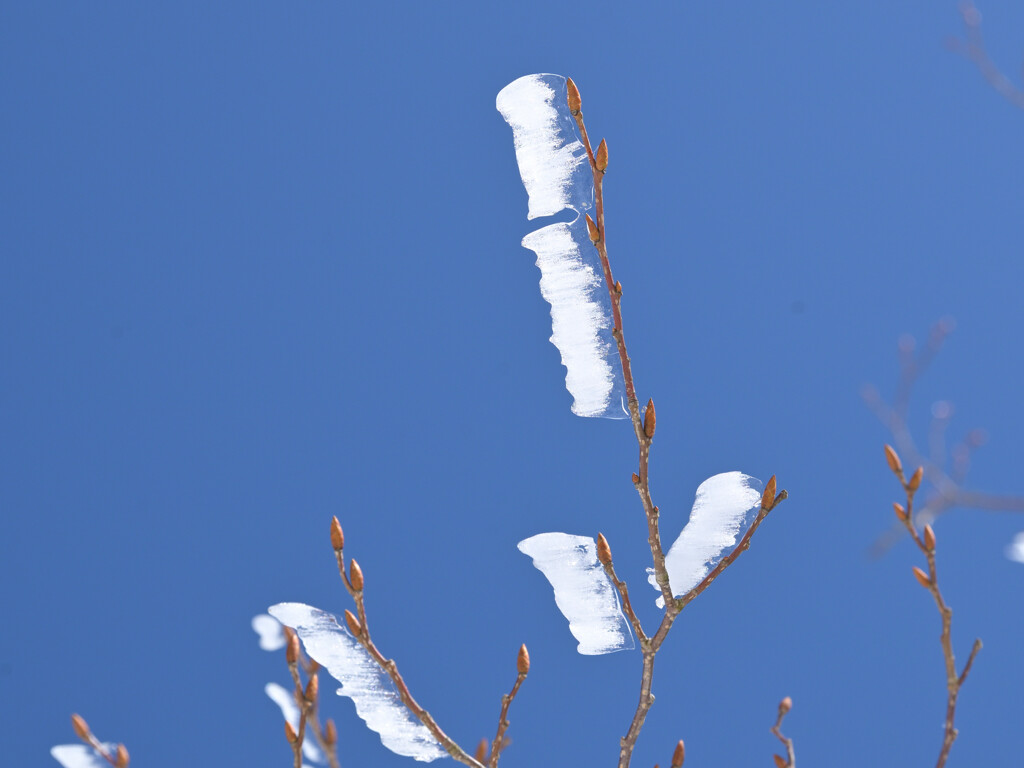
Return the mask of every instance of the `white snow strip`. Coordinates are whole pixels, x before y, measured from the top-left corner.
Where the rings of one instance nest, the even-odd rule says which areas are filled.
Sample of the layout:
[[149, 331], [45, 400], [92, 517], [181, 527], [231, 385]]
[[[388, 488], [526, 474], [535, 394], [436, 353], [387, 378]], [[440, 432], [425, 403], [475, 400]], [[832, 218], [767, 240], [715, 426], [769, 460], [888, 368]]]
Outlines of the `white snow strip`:
[[[673, 595], [681, 596], [699, 583], [721, 559], [729, 548], [736, 544], [738, 534], [745, 529], [760, 506], [762, 484], [757, 479], [735, 471], [712, 476], [699, 486], [688, 522], [666, 556], [666, 566]], [[650, 584], [659, 589], [652, 569], [648, 569]], [[656, 604], [664, 608], [664, 599], [659, 597]]]
[[[97, 753], [94, 749], [83, 744], [76, 744], [72, 745], [59, 745], [51, 748], [51, 756], [65, 768], [110, 768], [110, 764]], [[117, 744], [103, 744], [104, 748], [113, 755], [116, 751]]]
[[[265, 691], [267, 695], [280, 709], [283, 717], [297, 732], [299, 726], [300, 716], [300, 711], [294, 697], [294, 689], [289, 690], [278, 684], [272, 682], [265, 685]], [[325, 758], [321, 751], [315, 743], [313, 738], [308, 735], [303, 740], [302, 750], [305, 758], [315, 763], [325, 763]]]
[[1018, 563], [1024, 563], [1024, 531], [1016, 535], [1011, 543], [1006, 548], [1005, 553], [1007, 558]]
[[253, 617], [251, 623], [253, 629], [259, 636], [259, 645], [262, 650], [269, 651], [275, 651], [284, 647], [286, 642], [281, 624], [274, 618], [266, 614], [260, 614]]
[[521, 245], [535, 252], [541, 273], [541, 293], [551, 306], [553, 333], [549, 340], [557, 347], [567, 371], [566, 385], [574, 400], [572, 411], [577, 415], [619, 419], [627, 417], [621, 367], [612, 333], [611, 304], [598, 254], [590, 240], [583, 212], [592, 208], [594, 197], [593, 179], [585, 149], [577, 137], [575, 124], [566, 104], [566, 79], [560, 75], [541, 74], [524, 76], [505, 87], [497, 96], [497, 108], [512, 128], [518, 166], [528, 197], [528, 219], [553, 215], [569, 208], [578, 214], [573, 222], [548, 225], [524, 237]]
[[279, 621], [297, 632], [308, 654], [343, 685], [336, 693], [353, 699], [357, 713], [366, 723], [369, 728], [380, 735], [383, 745], [397, 754], [428, 762], [448, 755], [425, 726], [416, 719], [404, 706], [392, 682], [351, 634], [329, 613], [301, 603], [281, 603], [270, 607], [268, 612]]
[[578, 652], [585, 655], [603, 654], [634, 648], [634, 642], [628, 623], [620, 609], [617, 591], [597, 559], [595, 540], [586, 537], [559, 533], [541, 533], [518, 543], [519, 550], [531, 557], [535, 567], [541, 571], [553, 587], [556, 605], [569, 622], [571, 634], [579, 641]]

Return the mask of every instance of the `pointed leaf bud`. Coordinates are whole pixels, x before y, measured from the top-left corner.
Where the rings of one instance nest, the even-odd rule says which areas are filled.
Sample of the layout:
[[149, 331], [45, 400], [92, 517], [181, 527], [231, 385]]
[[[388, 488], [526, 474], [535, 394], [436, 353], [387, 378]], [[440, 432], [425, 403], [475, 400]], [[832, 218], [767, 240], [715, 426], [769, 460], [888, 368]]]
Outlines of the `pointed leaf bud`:
[[310, 677], [305, 689], [304, 697], [308, 703], [313, 703], [317, 700], [318, 694], [318, 675], [312, 674]]
[[289, 743], [294, 744], [298, 740], [298, 736], [294, 728], [289, 721], [285, 721], [285, 732], [286, 738]]
[[896, 515], [901, 521], [905, 522], [907, 519], [907, 513], [905, 508], [901, 504], [894, 502], [893, 507]]
[[783, 715], [787, 714], [791, 710], [792, 706], [792, 701], [791, 697], [787, 696], [780, 701], [779, 706], [779, 713]]
[[567, 78], [566, 85], [567, 83], [568, 98], [567, 96], [568, 107], [570, 111], [574, 116], [580, 112], [581, 108], [581, 97], [577, 87], [573, 80], [571, 78]]
[[623, 292], [622, 286], [620, 281], [616, 281], [614, 285], [614, 290], [617, 295], [621, 296]]
[[474, 758], [481, 763], [485, 762], [487, 754], [487, 749], [489, 744], [487, 739], [483, 738], [478, 744], [474, 754]]
[[345, 617], [347, 625], [352, 634], [357, 637], [362, 634], [362, 626], [353, 613], [349, 610], [345, 610]]
[[773, 758], [776, 768], [788, 768], [788, 763], [786, 759], [781, 756], [777, 754], [773, 754]]
[[640, 482], [640, 478], [637, 473], [632, 473], [632, 481], [634, 485], [638, 485]]
[[84, 741], [89, 742], [91, 741], [91, 733], [87, 722], [79, 714], [72, 714], [71, 719], [73, 730], [78, 737]]
[[656, 426], [656, 417], [653, 399], [649, 399], [648, 403], [645, 410], [643, 422], [643, 427], [645, 435], [649, 439], [653, 438]]
[[343, 530], [336, 516], [333, 516], [331, 524], [331, 541], [333, 549], [337, 552], [343, 551], [344, 546], [344, 537]]
[[323, 735], [324, 741], [327, 746], [332, 746], [337, 743], [337, 730], [333, 719], [328, 718], [326, 721], [324, 728]]
[[526, 645], [522, 644], [518, 652], [517, 661], [517, 668], [518, 674], [525, 677], [528, 673], [530, 668], [530, 657]]
[[776, 476], [772, 475], [765, 487], [762, 494], [761, 503], [761, 509], [768, 509], [772, 508], [776, 497], [777, 483]]
[[601, 532], [600, 534], [599, 532], [597, 540], [597, 555], [599, 562], [606, 565], [612, 563], [612, 554], [608, 542]]
[[350, 564], [350, 582], [353, 589], [358, 592], [363, 590], [364, 584], [363, 574], [360, 567], [355, 559], [353, 559]]
[[118, 744], [116, 751], [116, 762], [117, 768], [127, 768], [130, 761], [130, 756], [128, 751], [124, 744]]
[[286, 661], [288, 665], [292, 665], [298, 662], [300, 646], [298, 635], [293, 630], [286, 628], [288, 630], [286, 646]]
[[922, 586], [926, 588], [931, 588], [932, 584], [928, 575], [920, 568], [915, 566], [913, 570], [914, 575]]
[[606, 140], [603, 138], [595, 154], [594, 162], [598, 171], [605, 172], [608, 165], [608, 150]]
[[886, 444], [884, 447], [887, 463], [891, 471], [898, 476], [902, 476], [902, 465], [900, 459], [894, 449], [890, 445]]
[[600, 233], [598, 227], [591, 217], [587, 213], [586, 218], [589, 236], [592, 242], [596, 244], [600, 241]]
[[908, 482], [908, 489], [912, 492], [916, 492], [920, 486], [923, 476], [923, 467], [918, 467]]
[[683, 740], [679, 740], [674, 751], [671, 763], [671, 768], [681, 768], [683, 765], [685, 757], [685, 746]]
[[928, 552], [934, 551], [936, 543], [936, 540], [934, 532], [930, 524], [926, 524], [924, 527], [923, 536], [923, 540], [925, 547]]

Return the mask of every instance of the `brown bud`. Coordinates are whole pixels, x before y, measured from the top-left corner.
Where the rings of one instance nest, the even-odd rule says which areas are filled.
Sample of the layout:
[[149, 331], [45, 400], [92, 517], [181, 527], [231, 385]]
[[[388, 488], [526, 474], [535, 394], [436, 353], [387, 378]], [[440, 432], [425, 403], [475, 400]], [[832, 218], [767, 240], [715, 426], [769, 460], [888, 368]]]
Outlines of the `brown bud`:
[[922, 586], [929, 589], [932, 585], [930, 578], [923, 570], [918, 567], [914, 567], [913, 570], [914, 575]]
[[289, 628], [286, 628], [287, 632], [286, 655], [286, 662], [290, 665], [297, 663], [299, 656], [300, 643], [297, 634]]
[[900, 520], [905, 522], [907, 519], [907, 513], [905, 508], [901, 504], [894, 502], [893, 506], [895, 513]]
[[683, 765], [685, 757], [685, 746], [683, 740], [679, 740], [674, 751], [671, 763], [671, 768], [681, 768]]
[[887, 462], [890, 469], [894, 474], [902, 475], [902, 465], [900, 459], [894, 449], [890, 445], [886, 444], [884, 448]]
[[614, 290], [617, 295], [621, 296], [623, 292], [622, 286], [620, 281], [616, 281], [614, 285]]
[[118, 744], [116, 751], [116, 762], [117, 768], [127, 768], [130, 761], [130, 756], [128, 751], [124, 744]]
[[483, 763], [486, 759], [489, 742], [485, 737], [478, 744], [475, 752], [474, 757], [478, 762]]
[[337, 730], [333, 719], [329, 719], [326, 720], [323, 732], [323, 737], [324, 741], [327, 746], [332, 746], [337, 743]]
[[289, 743], [294, 744], [298, 740], [298, 736], [293, 726], [287, 721], [285, 721], [285, 732], [286, 738]]
[[777, 485], [776, 475], [772, 475], [765, 487], [762, 494], [761, 503], [761, 509], [770, 509], [774, 503], [776, 495]]
[[336, 516], [333, 516], [331, 524], [331, 541], [333, 549], [337, 552], [340, 552], [344, 547], [344, 536], [342, 528]]
[[351, 611], [347, 610], [345, 612], [345, 617], [348, 627], [352, 634], [358, 637], [362, 634], [362, 628], [359, 621]]
[[312, 703], [316, 701], [318, 696], [318, 675], [312, 673], [306, 686], [304, 695], [307, 702]]
[[350, 582], [353, 589], [358, 592], [363, 590], [364, 584], [363, 574], [360, 567], [354, 558], [350, 564]]
[[645, 410], [643, 422], [644, 433], [648, 439], [653, 438], [656, 427], [656, 417], [654, 405], [652, 399], [649, 400]]
[[608, 150], [606, 142], [603, 138], [595, 154], [594, 163], [598, 171], [605, 172], [608, 165]]
[[640, 478], [637, 473], [632, 473], [632, 481], [634, 485], [636, 485], [640, 483]]
[[577, 87], [573, 80], [570, 78], [566, 79], [568, 95], [567, 101], [570, 112], [574, 115], [578, 114], [581, 109], [581, 97]]
[[600, 241], [600, 233], [598, 227], [591, 217], [587, 213], [586, 218], [589, 236], [592, 242], [596, 244]]
[[87, 722], [79, 714], [72, 714], [71, 719], [73, 729], [77, 736], [84, 741], [89, 742], [91, 741], [91, 733]]
[[776, 768], [788, 768], [788, 763], [786, 759], [781, 756], [777, 754], [773, 754], [773, 757]]
[[606, 539], [600, 532], [597, 539], [597, 555], [599, 562], [606, 565], [612, 563], [612, 556], [610, 548]]
[[908, 489], [912, 492], [916, 492], [920, 486], [923, 476], [923, 467], [918, 467], [913, 474], [908, 482]]
[[779, 706], [779, 710], [780, 714], [785, 714], [789, 712], [792, 708], [792, 701], [791, 697], [787, 696], [780, 701]]
[[518, 652], [517, 659], [517, 668], [518, 674], [525, 677], [528, 673], [530, 668], [530, 660], [528, 651], [526, 645], [522, 644]]
[[935, 534], [929, 523], [924, 526], [923, 539], [926, 550], [930, 552], [934, 551], [936, 542]]

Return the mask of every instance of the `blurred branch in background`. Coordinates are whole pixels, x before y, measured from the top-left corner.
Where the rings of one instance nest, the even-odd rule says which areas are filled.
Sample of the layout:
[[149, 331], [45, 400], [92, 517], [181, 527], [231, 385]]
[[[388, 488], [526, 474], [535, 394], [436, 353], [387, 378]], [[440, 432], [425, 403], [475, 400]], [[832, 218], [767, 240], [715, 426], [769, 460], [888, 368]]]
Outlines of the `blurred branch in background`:
[[[932, 405], [926, 452], [919, 449], [908, 426], [908, 411], [914, 385], [931, 363], [956, 325], [951, 318], [944, 318], [933, 325], [922, 348], [918, 351], [915, 339], [907, 334], [899, 339], [900, 376], [895, 396], [891, 404], [884, 401], [876, 388], [870, 384], [862, 388], [862, 397], [867, 405], [890, 432], [896, 450], [910, 466], [923, 467], [926, 490], [921, 496], [910, 523], [920, 526], [933, 523], [938, 516], [954, 508], [966, 508], [999, 512], [1024, 512], [1024, 497], [992, 494], [971, 489], [965, 485], [973, 452], [987, 440], [984, 430], [973, 429], [949, 448], [946, 432], [953, 414], [953, 407], [948, 401], [937, 401]], [[906, 526], [898, 522], [874, 541], [871, 550], [872, 557], [880, 557], [908, 532]]]
[[793, 739], [786, 737], [781, 731], [781, 727], [783, 720], [792, 707], [792, 699], [787, 696], [781, 700], [778, 706], [777, 718], [775, 723], [771, 729], [772, 734], [782, 743], [786, 750], [786, 757], [774, 753], [773, 758], [776, 768], [795, 768], [795, 751]]
[[[973, 63], [989, 84], [1013, 105], [1024, 109], [1024, 88], [1013, 83], [992, 60], [987, 51], [982, 31], [982, 19], [981, 14], [971, 0], [966, 0], [958, 6], [964, 25], [965, 38], [950, 38], [947, 43], [951, 50], [962, 55]], [[1024, 81], [1024, 66], [1020, 75]]]

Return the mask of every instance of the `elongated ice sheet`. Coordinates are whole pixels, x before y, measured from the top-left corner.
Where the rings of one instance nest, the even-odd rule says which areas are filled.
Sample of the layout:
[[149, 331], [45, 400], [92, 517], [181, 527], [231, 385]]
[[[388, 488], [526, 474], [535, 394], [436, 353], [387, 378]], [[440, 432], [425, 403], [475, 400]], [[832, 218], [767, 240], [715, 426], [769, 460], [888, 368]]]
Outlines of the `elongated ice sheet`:
[[[298, 731], [300, 716], [300, 710], [294, 698], [294, 689], [289, 690], [278, 684], [271, 682], [265, 686], [266, 695], [280, 708], [283, 718]], [[304, 738], [302, 748], [303, 754], [305, 758], [315, 763], [325, 763], [325, 757], [312, 738]]]
[[[51, 748], [51, 756], [65, 768], [110, 768], [110, 764], [93, 749], [83, 744], [74, 744], [72, 745], [59, 745]], [[104, 748], [111, 754], [115, 753], [117, 748], [116, 744], [103, 744]]]
[[275, 651], [284, 647], [286, 643], [281, 624], [274, 618], [266, 614], [260, 614], [253, 617], [251, 624], [253, 629], [259, 636], [259, 644], [261, 649], [268, 651]]
[[311, 606], [299, 603], [283, 603], [271, 606], [268, 612], [286, 626], [293, 628], [298, 634], [309, 656], [325, 668], [342, 686], [336, 693], [352, 699], [358, 714], [374, 732], [378, 733], [384, 746], [397, 754], [421, 761], [431, 761], [448, 755], [426, 728], [404, 706], [392, 682], [350, 633], [339, 624], [335, 616]]
[[568, 109], [565, 77], [537, 73], [517, 79], [499, 92], [496, 107], [512, 128], [518, 165], [528, 196], [528, 219], [554, 215], [569, 208], [578, 214], [572, 222], [552, 224], [525, 236], [521, 245], [535, 252], [541, 273], [541, 294], [551, 306], [553, 332], [550, 341], [557, 347], [567, 371], [566, 387], [574, 399], [572, 410], [576, 415], [626, 419], [622, 372], [614, 339], [610, 300], [598, 254], [590, 240], [583, 213], [593, 207], [594, 193], [593, 177], [584, 147], [577, 136], [575, 123]]
[[559, 533], [542, 533], [522, 541], [518, 545], [519, 550], [533, 559], [534, 566], [542, 572], [552, 586], [557, 607], [569, 622], [571, 634], [579, 641], [578, 653], [588, 655], [604, 654], [634, 648], [633, 638], [627, 621], [620, 609], [617, 591], [597, 559], [595, 540], [586, 537]]
[[[681, 596], [699, 583], [721, 559], [729, 548], [735, 545], [740, 531], [745, 529], [760, 506], [762, 484], [757, 479], [735, 471], [712, 476], [699, 486], [688, 522], [666, 556], [666, 567], [674, 596]], [[648, 569], [650, 584], [659, 589], [652, 569]], [[659, 607], [664, 607], [664, 599], [659, 596], [657, 603]]]
[[1007, 558], [1016, 562], [1024, 563], [1024, 531], [1017, 534], [1009, 545], [1007, 545], [1005, 553]]

